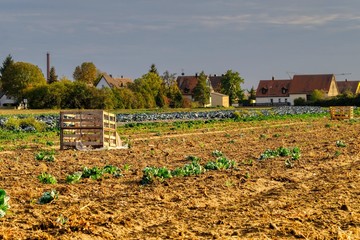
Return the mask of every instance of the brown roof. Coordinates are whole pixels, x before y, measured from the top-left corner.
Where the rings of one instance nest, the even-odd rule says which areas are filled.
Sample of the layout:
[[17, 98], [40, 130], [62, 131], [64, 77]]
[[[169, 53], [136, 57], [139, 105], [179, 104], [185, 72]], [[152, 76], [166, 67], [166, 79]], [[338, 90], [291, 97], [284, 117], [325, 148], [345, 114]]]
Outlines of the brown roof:
[[220, 92], [221, 90], [221, 82], [222, 76], [209, 76], [209, 80], [214, 91], [216, 92]]
[[125, 87], [130, 83], [133, 81], [129, 78], [113, 78], [109, 75], [107, 74], [103, 74], [104, 79], [105, 79], [111, 88], [121, 88]]
[[192, 95], [194, 89], [198, 82], [198, 78], [195, 76], [178, 76], [177, 80], [177, 84], [180, 90], [183, 95]]
[[310, 94], [316, 89], [320, 90], [324, 90], [327, 94], [329, 92], [330, 86], [333, 79], [335, 78], [333, 74], [315, 74], [313, 75], [294, 75], [293, 78], [289, 92], [289, 94]]
[[256, 97], [288, 97], [289, 95], [289, 90], [291, 82], [292, 81], [287, 79], [285, 80], [260, 80], [256, 93]]
[[346, 81], [337, 81], [337, 83], [338, 89], [340, 93], [344, 93], [346, 91], [350, 91], [355, 94], [356, 94], [357, 89], [360, 82], [360, 81], [350, 81], [344, 80]]

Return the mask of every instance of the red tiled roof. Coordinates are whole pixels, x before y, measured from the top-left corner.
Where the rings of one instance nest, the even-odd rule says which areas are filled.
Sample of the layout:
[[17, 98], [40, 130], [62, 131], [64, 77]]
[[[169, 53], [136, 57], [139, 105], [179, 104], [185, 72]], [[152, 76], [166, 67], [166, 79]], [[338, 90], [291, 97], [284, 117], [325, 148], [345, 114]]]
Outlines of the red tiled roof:
[[356, 94], [356, 91], [360, 82], [360, 81], [350, 81], [344, 80], [346, 81], [337, 81], [337, 85], [338, 87], [339, 93], [343, 93], [350, 90], [353, 94]]
[[103, 74], [104, 79], [105, 79], [111, 88], [121, 88], [125, 87], [130, 83], [133, 81], [129, 78], [113, 78], [110, 76], [106, 74]]
[[178, 76], [177, 80], [177, 84], [180, 90], [183, 95], [192, 95], [194, 89], [198, 82], [198, 78], [195, 76]]
[[209, 80], [214, 91], [216, 92], [220, 92], [221, 90], [221, 84], [222, 76], [209, 76]]
[[316, 89], [320, 90], [324, 90], [327, 94], [328, 93], [332, 81], [335, 75], [331, 74], [315, 74], [313, 75], [294, 75], [292, 82], [290, 87], [289, 94], [310, 94]]
[[256, 93], [256, 97], [285, 97], [289, 96], [289, 91], [290, 85], [292, 80], [291, 80], [285, 79], [287, 80], [260, 80]]

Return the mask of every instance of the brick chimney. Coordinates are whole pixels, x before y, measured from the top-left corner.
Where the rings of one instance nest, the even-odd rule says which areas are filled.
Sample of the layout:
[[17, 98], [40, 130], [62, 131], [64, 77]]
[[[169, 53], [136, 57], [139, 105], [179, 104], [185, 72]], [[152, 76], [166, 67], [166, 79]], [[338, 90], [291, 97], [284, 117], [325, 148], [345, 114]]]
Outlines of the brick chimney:
[[51, 81], [50, 80], [50, 55], [48, 51], [47, 54], [47, 65], [46, 69], [47, 77], [47, 82]]

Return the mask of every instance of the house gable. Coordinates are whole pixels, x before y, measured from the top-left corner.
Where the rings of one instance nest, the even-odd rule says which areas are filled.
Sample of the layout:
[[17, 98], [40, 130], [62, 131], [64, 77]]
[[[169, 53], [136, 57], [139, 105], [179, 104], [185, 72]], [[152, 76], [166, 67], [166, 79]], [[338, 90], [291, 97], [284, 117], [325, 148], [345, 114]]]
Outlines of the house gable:
[[100, 89], [105, 87], [112, 88], [122, 88], [127, 87], [128, 84], [132, 82], [132, 80], [128, 78], [113, 78], [109, 75], [107, 74], [103, 74], [99, 81], [96, 85], [96, 87]]
[[304, 94], [309, 95], [315, 90], [322, 90], [329, 96], [334, 96], [338, 95], [338, 91], [337, 86], [335, 80], [335, 76], [332, 74], [316, 74], [312, 75], [294, 75], [289, 91], [289, 94]]
[[350, 81], [346, 80], [344, 81], [337, 81], [337, 86], [340, 94], [344, 94], [345, 92], [349, 91], [354, 94], [358, 94], [359, 93], [359, 89], [360, 81]]

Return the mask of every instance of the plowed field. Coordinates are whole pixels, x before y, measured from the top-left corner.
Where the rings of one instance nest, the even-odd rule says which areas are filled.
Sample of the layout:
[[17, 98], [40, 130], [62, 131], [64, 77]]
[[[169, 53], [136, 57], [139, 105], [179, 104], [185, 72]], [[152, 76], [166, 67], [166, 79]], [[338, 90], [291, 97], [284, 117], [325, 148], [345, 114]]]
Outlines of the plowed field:
[[[122, 133], [131, 140], [131, 149], [95, 151], [58, 150], [60, 146], [56, 146], [55, 162], [37, 161], [34, 156], [42, 149], [3, 151], [0, 155], [0, 186], [10, 197], [10, 208], [6, 216], [0, 219], [0, 239], [296, 239], [360, 239], [360, 121], [331, 121], [327, 118], [312, 120], [294, 120], [250, 122], [246, 123], [225, 123], [190, 131], [173, 131], [157, 133]], [[214, 150], [219, 150], [228, 158], [237, 161], [237, 167], [233, 169], [208, 171], [201, 175], [185, 177], [176, 177], [144, 185], [140, 184], [145, 166], [165, 166], [172, 170], [189, 162], [185, 158], [190, 155], [200, 157], [203, 164], [215, 158], [211, 155]], [[110, 177], [99, 180], [85, 179], [75, 184], [65, 183], [66, 176], [87, 167], [102, 167], [110, 164], [122, 168], [122, 178]], [[275, 149], [281, 147], [300, 147], [301, 157], [290, 166], [285, 164], [287, 157], [277, 157], [259, 160], [260, 155], [267, 149]], [[39, 204], [38, 200], [43, 193], [55, 188], [59, 194], [58, 198], [47, 204]], [[57, 178], [58, 183], [53, 185], [40, 183], [37, 176], [46, 171]]]

